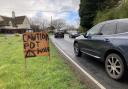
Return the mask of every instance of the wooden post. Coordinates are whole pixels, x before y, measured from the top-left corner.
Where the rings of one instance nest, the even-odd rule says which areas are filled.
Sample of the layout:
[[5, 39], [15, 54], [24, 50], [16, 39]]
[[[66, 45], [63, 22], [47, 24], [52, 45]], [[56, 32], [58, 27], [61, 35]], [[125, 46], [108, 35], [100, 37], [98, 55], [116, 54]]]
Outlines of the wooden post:
[[27, 60], [25, 56], [25, 71], [27, 68]]
[[[24, 55], [25, 67], [25, 72], [27, 68], [27, 60], [25, 55]], [[22, 37], [23, 42], [24, 41], [23, 38], [23, 34]], [[24, 52], [24, 47], [23, 49], [23, 54]], [[23, 48], [24, 46], [24, 42], [23, 43]]]
[[[51, 58], [50, 55], [51, 57], [50, 50], [50, 46], [49, 35], [48, 36], [48, 40], [49, 52], [49, 60], [50, 62]], [[47, 34], [48, 34], [48, 33], [47, 32]]]

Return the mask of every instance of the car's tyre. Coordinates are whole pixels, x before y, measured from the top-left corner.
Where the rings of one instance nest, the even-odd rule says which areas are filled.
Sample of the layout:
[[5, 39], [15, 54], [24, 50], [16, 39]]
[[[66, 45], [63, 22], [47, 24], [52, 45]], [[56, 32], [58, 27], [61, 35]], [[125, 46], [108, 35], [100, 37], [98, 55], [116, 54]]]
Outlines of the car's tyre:
[[61, 37], [64, 38], [64, 36]]
[[118, 80], [122, 79], [123, 75], [124, 77], [125, 69], [125, 64], [122, 57], [120, 55], [113, 53], [111, 54], [110, 54], [106, 57], [105, 66], [106, 71], [108, 75], [112, 78], [116, 80]]
[[82, 55], [82, 51], [81, 53], [78, 43], [75, 43], [74, 46], [74, 52], [77, 57], [80, 57]]

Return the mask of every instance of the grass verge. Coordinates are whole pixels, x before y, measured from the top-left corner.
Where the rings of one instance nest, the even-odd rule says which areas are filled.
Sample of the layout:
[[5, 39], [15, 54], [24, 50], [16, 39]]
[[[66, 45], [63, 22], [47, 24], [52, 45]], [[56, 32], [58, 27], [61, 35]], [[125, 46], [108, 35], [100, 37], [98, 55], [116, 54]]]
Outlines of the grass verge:
[[85, 85], [82, 85], [77, 79], [74, 74], [66, 64], [64, 64], [64, 62], [59, 54], [53, 45], [51, 43], [51, 61], [49, 62], [47, 57], [39, 57], [31, 58], [27, 59], [27, 69], [25, 69], [24, 57], [23, 52], [23, 46], [22, 39], [21, 37], [9, 36], [11, 37], [5, 36], [0, 36], [0, 89], [86, 89]]

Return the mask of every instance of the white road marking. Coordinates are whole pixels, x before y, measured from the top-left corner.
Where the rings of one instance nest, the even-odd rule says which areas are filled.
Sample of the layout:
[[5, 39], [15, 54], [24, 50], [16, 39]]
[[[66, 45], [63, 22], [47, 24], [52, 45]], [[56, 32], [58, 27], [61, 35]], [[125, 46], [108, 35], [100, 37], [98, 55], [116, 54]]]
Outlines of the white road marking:
[[77, 67], [87, 76], [89, 77], [87, 78], [90, 78], [98, 87], [102, 89], [107, 89], [101, 84], [93, 77], [81, 67], [71, 58], [59, 47], [57, 45], [55, 42], [53, 42], [53, 39], [52, 41], [55, 45], [59, 50], [60, 51], [70, 60], [73, 64]]
[[75, 42], [74, 41], [74, 38], [69, 38], [69, 35], [66, 34], [64, 38], [65, 40], [71, 43]]

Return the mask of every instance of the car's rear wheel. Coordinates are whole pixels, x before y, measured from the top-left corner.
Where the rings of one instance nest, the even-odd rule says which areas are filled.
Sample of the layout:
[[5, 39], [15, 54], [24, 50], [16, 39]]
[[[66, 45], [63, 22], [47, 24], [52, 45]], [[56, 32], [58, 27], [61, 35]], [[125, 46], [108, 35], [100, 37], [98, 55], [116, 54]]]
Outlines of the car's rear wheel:
[[74, 52], [76, 56], [80, 57], [82, 54], [79, 47], [78, 43], [75, 43], [74, 46]]
[[107, 72], [108, 75], [112, 78], [116, 80], [117, 80], [121, 79], [124, 75], [125, 69], [125, 65], [121, 56], [117, 54], [113, 53], [111, 54], [109, 54], [106, 58], [105, 64], [105, 68]]

